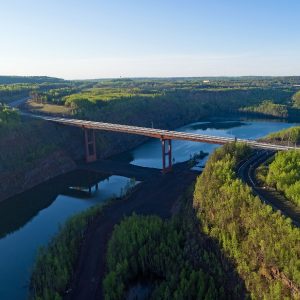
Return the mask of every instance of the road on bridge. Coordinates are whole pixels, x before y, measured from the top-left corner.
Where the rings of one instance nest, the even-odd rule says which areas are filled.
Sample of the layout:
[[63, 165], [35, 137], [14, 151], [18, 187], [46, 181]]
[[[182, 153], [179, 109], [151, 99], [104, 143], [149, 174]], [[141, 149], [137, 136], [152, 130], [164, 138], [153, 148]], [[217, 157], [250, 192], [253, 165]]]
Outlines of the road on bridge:
[[61, 118], [27, 114], [27, 115], [35, 118], [39, 118], [48, 121], [58, 123], [64, 125], [74, 126], [86, 129], [99, 130], [118, 132], [140, 135], [146, 136], [154, 138], [158, 138], [162, 140], [186, 140], [190, 141], [216, 144], [220, 144], [220, 145], [236, 141], [245, 143], [252, 147], [261, 149], [276, 150], [283, 150], [300, 149], [300, 147], [295, 147], [266, 143], [260, 141], [245, 139], [207, 135], [176, 131], [167, 130], [143, 127], [127, 125], [108, 123], [93, 121], [75, 119], [65, 118]]

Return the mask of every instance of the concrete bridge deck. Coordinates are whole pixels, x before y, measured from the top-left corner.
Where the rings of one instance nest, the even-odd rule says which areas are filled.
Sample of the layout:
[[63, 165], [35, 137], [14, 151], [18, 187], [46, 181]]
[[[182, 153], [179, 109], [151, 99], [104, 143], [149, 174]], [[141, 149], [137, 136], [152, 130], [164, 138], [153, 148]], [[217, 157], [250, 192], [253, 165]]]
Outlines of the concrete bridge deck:
[[175, 131], [126, 125], [108, 123], [84, 120], [75, 119], [44, 116], [24, 113], [25, 115], [60, 124], [65, 125], [78, 127], [84, 129], [85, 144], [86, 162], [92, 162], [96, 161], [97, 157], [95, 134], [95, 130], [100, 130], [147, 136], [148, 137], [160, 139], [162, 144], [162, 169], [163, 173], [169, 172], [172, 168], [172, 140], [183, 140], [197, 142], [216, 144], [222, 145], [231, 142], [242, 142], [252, 147], [267, 150], [272, 150], [276, 151], [280, 150], [285, 151], [293, 149], [300, 149], [300, 147], [294, 147], [260, 142], [255, 140], [243, 139], [228, 137], [223, 137]]
[[236, 141], [245, 143], [252, 147], [256, 148], [272, 150], [281, 150], [300, 149], [300, 147], [293, 147], [260, 142], [255, 140], [243, 139], [227, 137], [223, 137], [191, 133], [159, 129], [143, 127], [125, 125], [91, 121], [75, 119], [52, 117], [44, 116], [32, 115], [33, 117], [65, 125], [74, 126], [89, 129], [109, 131], [118, 132], [141, 135], [164, 140], [186, 140], [196, 142], [200, 142], [216, 144], [220, 144], [220, 145]]

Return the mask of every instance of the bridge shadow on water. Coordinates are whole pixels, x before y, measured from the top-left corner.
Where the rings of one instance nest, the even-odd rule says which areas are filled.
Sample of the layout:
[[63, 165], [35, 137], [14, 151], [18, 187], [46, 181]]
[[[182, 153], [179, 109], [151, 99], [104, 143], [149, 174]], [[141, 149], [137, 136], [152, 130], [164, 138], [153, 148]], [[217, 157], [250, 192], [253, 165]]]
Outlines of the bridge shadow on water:
[[107, 160], [100, 160], [93, 163], [78, 162], [78, 169], [72, 172], [58, 176], [29, 190], [8, 199], [4, 201], [0, 202], [0, 238], [1, 238], [21, 228], [38, 214], [42, 210], [50, 206], [56, 199], [60, 195], [83, 199], [87, 199], [91, 197], [93, 192], [97, 191], [99, 182], [104, 180], [113, 175], [117, 175], [132, 178], [138, 181], [144, 181], [153, 177], [161, 174], [161, 170], [157, 169], [141, 167], [128, 164], [128, 162], [113, 161]]
[[1, 238], [21, 228], [38, 214], [42, 210], [50, 206], [56, 199], [60, 195], [64, 195], [77, 198], [85, 199], [91, 197], [91, 194], [98, 182], [108, 178], [109, 175], [103, 173], [79, 170], [77, 170], [66, 174], [58, 176], [52, 179], [16, 196], [10, 198], [4, 201], [0, 202], [0, 238]]
[[111, 175], [115, 175], [122, 176], [130, 178], [133, 178], [138, 181], [144, 181], [161, 174], [161, 170], [154, 168], [144, 167], [128, 164], [128, 162], [115, 160], [99, 160], [89, 164], [83, 163], [79, 164], [78, 168], [81, 170], [86, 170], [95, 172], [99, 172]]

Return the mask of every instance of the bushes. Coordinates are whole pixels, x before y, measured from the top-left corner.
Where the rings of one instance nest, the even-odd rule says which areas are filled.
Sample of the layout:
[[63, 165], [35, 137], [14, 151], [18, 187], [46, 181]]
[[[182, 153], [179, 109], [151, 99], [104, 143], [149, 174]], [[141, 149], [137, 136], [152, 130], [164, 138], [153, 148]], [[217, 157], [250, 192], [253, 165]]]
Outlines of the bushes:
[[197, 180], [194, 197], [194, 205], [198, 212], [198, 217], [206, 234], [216, 239], [227, 254], [235, 261], [238, 273], [245, 281], [247, 289], [251, 292], [251, 296], [256, 299], [281, 299], [285, 297], [298, 299], [300, 295], [300, 230], [292, 226], [290, 220], [272, 211], [271, 207], [262, 203], [259, 198], [253, 196], [250, 188], [237, 179], [234, 170], [238, 161], [247, 151], [247, 147], [239, 144], [231, 144], [216, 150], [209, 160], [203, 173]]

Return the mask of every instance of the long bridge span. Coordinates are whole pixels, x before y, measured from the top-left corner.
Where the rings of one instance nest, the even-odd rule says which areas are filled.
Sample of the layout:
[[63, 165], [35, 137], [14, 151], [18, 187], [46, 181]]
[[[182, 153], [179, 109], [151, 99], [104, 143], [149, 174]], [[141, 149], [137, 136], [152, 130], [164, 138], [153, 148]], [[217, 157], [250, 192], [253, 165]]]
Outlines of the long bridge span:
[[223, 145], [224, 144], [235, 141], [244, 143], [252, 147], [257, 148], [271, 150], [282, 150], [284, 151], [292, 149], [300, 149], [300, 147], [293, 147], [260, 142], [255, 140], [243, 139], [227, 137], [223, 137], [199, 134], [151, 128], [108, 123], [75, 119], [26, 114], [33, 117], [61, 124], [83, 128], [85, 133], [85, 143], [86, 161], [91, 162], [96, 160], [95, 130], [100, 130], [140, 135], [160, 139], [162, 143], [162, 171], [167, 172], [171, 170], [172, 166], [172, 140], [184, 140], [196, 142], [200, 142]]

